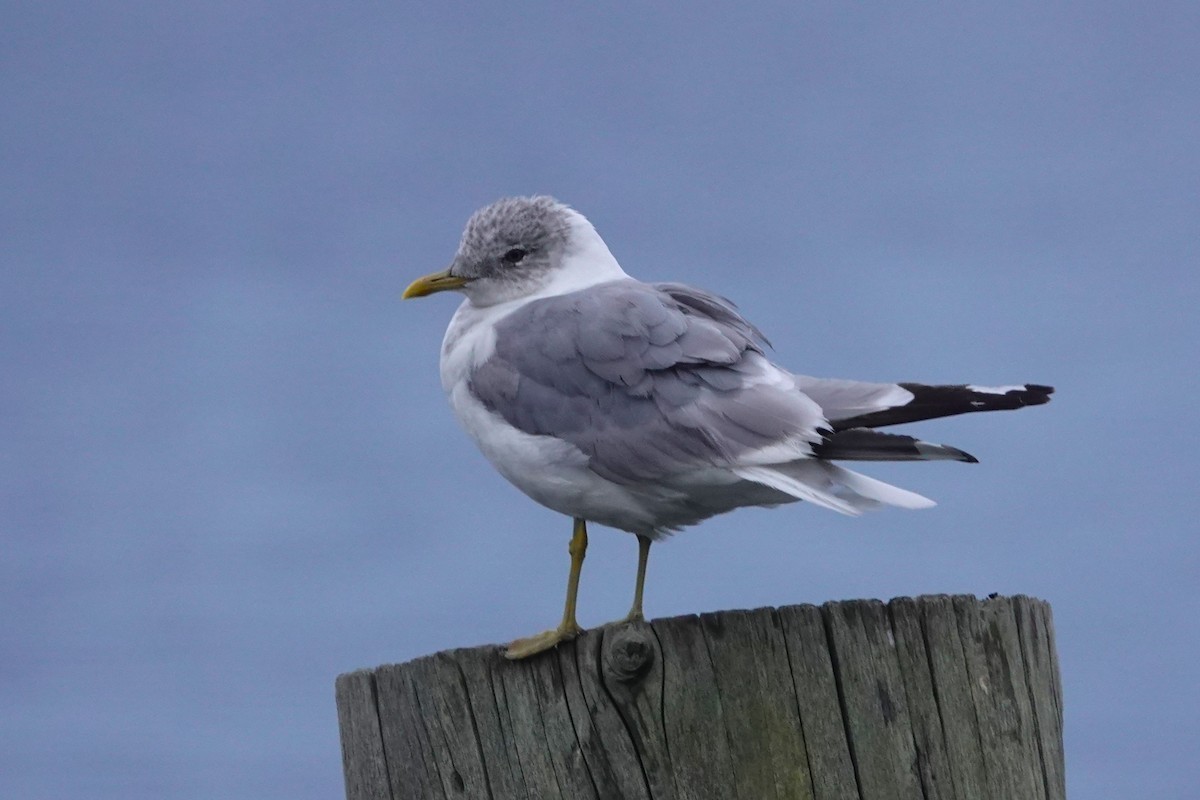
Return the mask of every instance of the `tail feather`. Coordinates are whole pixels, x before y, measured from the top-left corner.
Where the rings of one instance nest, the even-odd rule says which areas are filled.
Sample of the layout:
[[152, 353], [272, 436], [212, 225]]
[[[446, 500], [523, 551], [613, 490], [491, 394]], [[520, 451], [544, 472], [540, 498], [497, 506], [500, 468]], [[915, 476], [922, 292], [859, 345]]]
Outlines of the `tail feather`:
[[849, 490], [860, 496], [881, 504], [910, 509], [921, 509], [935, 506], [936, 502], [924, 496], [848, 469], [831, 465], [827, 465], [835, 468], [838, 479]]
[[859, 516], [864, 509], [860, 508], [854, 503], [838, 497], [833, 491], [836, 487], [824, 476], [819, 480], [812, 480], [812, 476], [801, 477], [789, 474], [780, 469], [784, 464], [773, 467], [747, 467], [736, 469], [736, 474], [741, 478], [761, 484], [794, 497], [837, 512], [852, 516]]
[[913, 509], [933, 507], [935, 502], [920, 495], [821, 460], [805, 459], [766, 467], [748, 467], [735, 470], [740, 477], [762, 484], [795, 497], [847, 515], [856, 516], [884, 505]]

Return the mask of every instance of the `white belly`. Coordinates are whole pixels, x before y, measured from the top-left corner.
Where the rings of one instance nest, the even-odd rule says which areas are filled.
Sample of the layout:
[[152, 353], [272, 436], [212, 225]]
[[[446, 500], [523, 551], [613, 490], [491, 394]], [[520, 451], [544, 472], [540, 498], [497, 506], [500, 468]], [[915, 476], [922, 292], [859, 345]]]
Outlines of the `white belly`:
[[627, 530], [649, 534], [656, 525], [654, 510], [647, 507], [646, 498], [625, 487], [604, 479], [589, 469], [586, 455], [569, 443], [552, 437], [527, 434], [511, 426], [499, 416], [488, 411], [469, 391], [465, 380], [451, 391], [450, 402], [459, 420], [486, 457], [503, 476], [531, 498], [545, 506], [569, 516], [582, 518]]

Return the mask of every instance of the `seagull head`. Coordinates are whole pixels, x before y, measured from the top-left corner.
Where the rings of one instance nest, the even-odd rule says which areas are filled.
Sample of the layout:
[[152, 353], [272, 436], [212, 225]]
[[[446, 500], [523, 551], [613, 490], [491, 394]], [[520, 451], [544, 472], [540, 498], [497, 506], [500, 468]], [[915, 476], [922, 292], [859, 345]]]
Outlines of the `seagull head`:
[[456, 254], [448, 268], [417, 279], [403, 292], [406, 299], [448, 290], [459, 290], [476, 306], [489, 306], [508, 301], [561, 293], [626, 276], [588, 220], [566, 205], [548, 196], [504, 198], [475, 212], [468, 221]]

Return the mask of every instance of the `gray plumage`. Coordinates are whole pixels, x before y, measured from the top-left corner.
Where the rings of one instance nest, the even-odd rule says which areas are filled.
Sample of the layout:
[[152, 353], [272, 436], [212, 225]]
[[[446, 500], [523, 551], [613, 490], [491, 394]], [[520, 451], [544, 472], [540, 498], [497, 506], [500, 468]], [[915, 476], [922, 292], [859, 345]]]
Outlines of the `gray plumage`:
[[533, 300], [498, 322], [495, 353], [470, 376], [470, 389], [487, 408], [524, 433], [557, 437], [584, 451], [594, 472], [624, 485], [664, 477], [699, 467], [733, 465], [743, 453], [789, 439], [821, 440], [816, 428], [823, 419], [815, 403], [805, 402], [789, 387], [746, 381], [766, 369], [761, 334], [723, 298], [678, 284], [646, 284], [623, 279], [569, 294]]

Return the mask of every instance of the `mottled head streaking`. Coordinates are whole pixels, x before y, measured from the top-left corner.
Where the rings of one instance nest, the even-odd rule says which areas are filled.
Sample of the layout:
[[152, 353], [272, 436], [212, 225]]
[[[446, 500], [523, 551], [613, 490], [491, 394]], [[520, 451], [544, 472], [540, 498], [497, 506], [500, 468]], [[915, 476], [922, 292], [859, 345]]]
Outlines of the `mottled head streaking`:
[[526, 294], [541, 284], [561, 261], [569, 243], [573, 219], [579, 216], [565, 205], [548, 196], [504, 198], [476, 212], [467, 223], [458, 250], [448, 271], [450, 275], [469, 281], [461, 289], [478, 305], [485, 305]]

